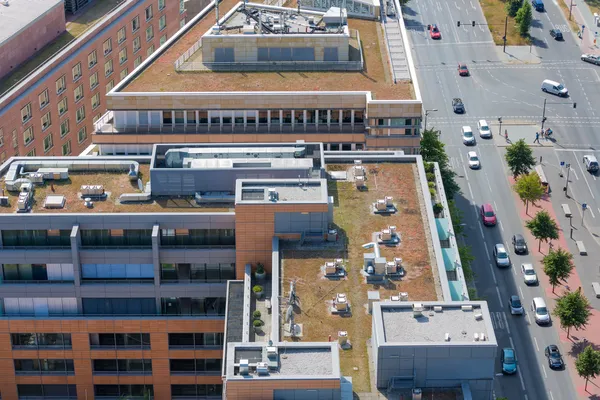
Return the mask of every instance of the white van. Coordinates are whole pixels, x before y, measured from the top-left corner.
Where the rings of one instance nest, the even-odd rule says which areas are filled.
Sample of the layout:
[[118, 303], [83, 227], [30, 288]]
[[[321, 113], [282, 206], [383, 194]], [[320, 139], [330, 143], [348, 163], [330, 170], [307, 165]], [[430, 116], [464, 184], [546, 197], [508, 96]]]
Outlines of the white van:
[[565, 87], [561, 84], [557, 82], [550, 80], [547, 79], [542, 82], [541, 89], [544, 92], [549, 93], [563, 97], [568, 97], [568, 91], [566, 87]]
[[550, 315], [547, 308], [545, 301], [540, 297], [535, 297], [532, 301], [531, 309], [534, 313], [535, 320], [537, 324], [541, 325], [545, 325], [550, 323]]
[[492, 134], [490, 129], [486, 121], [484, 120], [479, 120], [478, 123], [478, 129], [480, 137], [485, 138], [491, 138]]
[[473, 134], [472, 130], [470, 126], [463, 126], [461, 130], [463, 142], [466, 145], [474, 145], [475, 143], [475, 138]]

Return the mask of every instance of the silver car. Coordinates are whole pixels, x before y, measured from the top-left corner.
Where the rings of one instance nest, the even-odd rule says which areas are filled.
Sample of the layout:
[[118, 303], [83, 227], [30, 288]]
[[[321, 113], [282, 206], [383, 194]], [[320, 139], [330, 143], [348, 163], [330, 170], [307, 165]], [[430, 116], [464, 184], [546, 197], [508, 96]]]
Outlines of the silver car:
[[596, 65], [600, 65], [600, 55], [584, 54], [580, 56], [582, 61], [591, 63]]
[[505, 248], [504, 244], [496, 244], [494, 247], [493, 251], [493, 255], [497, 266], [500, 267], [510, 267], [511, 263], [508, 253]]
[[472, 169], [479, 169], [481, 166], [479, 158], [476, 152], [472, 151], [469, 151], [467, 155], [469, 166]]
[[534, 268], [532, 264], [530, 263], [523, 263], [522, 265], [521, 263], [521, 268], [523, 275], [524, 283], [527, 285], [536, 285], [538, 282], [538, 278]]

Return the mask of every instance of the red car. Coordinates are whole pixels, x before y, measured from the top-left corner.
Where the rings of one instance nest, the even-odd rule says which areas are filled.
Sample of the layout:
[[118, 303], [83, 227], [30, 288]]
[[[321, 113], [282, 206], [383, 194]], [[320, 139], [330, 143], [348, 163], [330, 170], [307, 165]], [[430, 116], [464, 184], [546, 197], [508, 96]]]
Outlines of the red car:
[[487, 204], [482, 205], [480, 209], [481, 217], [484, 225], [487, 226], [495, 226], [497, 222], [497, 218], [495, 213], [491, 205], [492, 204], [487, 203]]
[[466, 64], [459, 63], [458, 66], [458, 72], [460, 76], [469, 76], [469, 71], [466, 65]]
[[438, 28], [436, 24], [434, 24], [429, 26], [430, 36], [433, 39], [441, 39], [441, 33]]

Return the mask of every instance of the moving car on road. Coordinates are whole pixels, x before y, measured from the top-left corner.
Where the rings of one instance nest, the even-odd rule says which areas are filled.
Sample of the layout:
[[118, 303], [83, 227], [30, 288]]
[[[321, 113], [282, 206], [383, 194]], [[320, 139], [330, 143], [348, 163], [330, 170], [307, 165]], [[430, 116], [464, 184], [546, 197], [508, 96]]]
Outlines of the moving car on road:
[[512, 315], [521, 315], [525, 312], [524, 311], [522, 304], [518, 296], [516, 295], [512, 295], [509, 299], [508, 303], [511, 314]]
[[476, 152], [474, 151], [470, 151], [467, 156], [468, 158], [469, 163], [469, 167], [472, 169], [478, 169], [481, 167], [479, 158], [478, 157]]
[[439, 29], [436, 24], [432, 24], [434, 25], [429, 25], [430, 37], [433, 39], [441, 39], [441, 33], [439, 30]]
[[544, 9], [544, 4], [542, 0], [532, 0], [531, 2], [532, 6], [535, 10], [539, 12], [543, 12], [545, 8]]
[[527, 285], [535, 285], [539, 282], [538, 281], [537, 275], [533, 266], [531, 263], [525, 263], [521, 264], [521, 270], [523, 274], [524, 283]]
[[556, 41], [560, 41], [564, 40], [563, 36], [561, 31], [557, 29], [552, 29], [550, 30], [550, 34]]
[[531, 308], [534, 313], [535, 322], [539, 325], [545, 325], [549, 324], [551, 320], [550, 315], [546, 306], [544, 299], [540, 297], [535, 297], [532, 301]]
[[527, 254], [528, 250], [527, 244], [524, 238], [521, 234], [514, 234], [512, 238], [512, 242], [515, 253], [520, 254]]
[[600, 55], [584, 54], [581, 56], [581, 60], [585, 62], [591, 63], [596, 65], [600, 65]]
[[515, 351], [513, 348], [503, 348], [501, 355], [502, 373], [507, 374], [515, 374], [517, 371], [517, 363]]
[[585, 167], [588, 172], [595, 173], [599, 170], [599, 166], [597, 158], [593, 155], [584, 155], [583, 160]]
[[548, 364], [551, 369], [563, 369], [565, 366], [562, 356], [559, 349], [556, 345], [552, 344], [552, 345], [547, 346], [545, 350], [545, 354], [548, 360]]
[[459, 76], [469, 76], [470, 73], [469, 72], [467, 65], [462, 63], [459, 63], [458, 66], [458, 70]]
[[494, 211], [491, 205], [491, 204], [488, 203], [481, 205], [480, 212], [483, 224], [486, 226], [495, 226], [497, 222], [497, 219]]
[[491, 138], [492, 136], [491, 130], [490, 130], [489, 126], [485, 120], [479, 120], [478, 123], [478, 128], [480, 137], [485, 138]]
[[462, 99], [458, 98], [453, 98], [452, 103], [453, 111], [456, 113], [464, 113], [465, 111], [464, 102], [463, 104]]
[[562, 97], [568, 97], [568, 91], [566, 87], [559, 83], [558, 82], [546, 79], [542, 82], [541, 89], [544, 92], [553, 94]]
[[507, 268], [505, 267], [510, 267], [511, 263], [508, 253], [505, 248], [504, 244], [500, 243], [495, 245], [493, 251], [493, 255], [497, 266], [500, 267]]
[[475, 138], [471, 129], [470, 126], [463, 126], [461, 129], [463, 144], [468, 145], [475, 145]]

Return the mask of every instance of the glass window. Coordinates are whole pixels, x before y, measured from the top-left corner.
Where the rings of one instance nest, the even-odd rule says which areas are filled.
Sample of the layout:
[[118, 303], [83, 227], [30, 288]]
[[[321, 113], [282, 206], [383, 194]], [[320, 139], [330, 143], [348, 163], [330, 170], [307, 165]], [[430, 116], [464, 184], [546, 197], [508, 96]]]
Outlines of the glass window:
[[175, 123], [178, 124], [183, 124], [184, 122], [184, 112], [182, 111], [175, 111]]
[[72, 71], [73, 81], [77, 81], [82, 75], [81, 63], [77, 63], [76, 65], [72, 67]]
[[141, 49], [141, 41], [139, 36], [138, 36], [134, 39], [133, 44], [133, 52], [135, 53]]
[[131, 22], [132, 32], [136, 32], [139, 28], [140, 27], [139, 16], [136, 16]]
[[86, 127], [82, 127], [78, 132], [78, 143], [81, 143], [87, 139], [87, 131]]
[[112, 50], [112, 40], [113, 39], [109, 38], [103, 43], [103, 49], [104, 55], [105, 55], [109, 54]]
[[63, 92], [66, 88], [66, 84], [65, 75], [62, 75], [56, 82], [56, 93], [59, 94]]
[[128, 49], [124, 48], [119, 51], [119, 60], [120, 64], [122, 64], [127, 61], [127, 50]]
[[165, 0], [158, 0], [158, 8], [159, 10], [163, 10], [165, 7]]
[[64, 97], [63, 99], [59, 101], [58, 106], [58, 110], [59, 116], [61, 116], [65, 114], [68, 110], [67, 97]]
[[48, 113], [44, 114], [41, 119], [41, 122], [42, 132], [51, 126], [51, 115], [49, 111]]
[[154, 45], [152, 45], [148, 47], [147, 52], [147, 56], [150, 56], [154, 51]]
[[159, 20], [159, 31], [162, 31], [166, 26], [166, 15], [162, 15]]
[[70, 140], [68, 141], [62, 145], [62, 154], [63, 156], [67, 156], [71, 154], [71, 142]]
[[29, 120], [32, 116], [31, 105], [29, 102], [28, 104], [24, 106], [21, 110], [22, 122], [24, 123]]
[[105, 69], [105, 76], [109, 77], [108, 76], [113, 73], [113, 63], [112, 59], [105, 62], [104, 71]]
[[114, 86], [114, 81], [112, 80], [106, 84], [106, 93], [110, 92]]
[[49, 98], [48, 89], [45, 89], [44, 91], [40, 93], [38, 97], [40, 105], [40, 108], [44, 108], [49, 102]]
[[69, 384], [17, 384], [17, 390], [19, 398], [44, 398], [67, 399], [77, 399], [76, 384], [67, 385]]
[[120, 72], [120, 80], [124, 79], [127, 75], [128, 73], [128, 69], [126, 68], [124, 69]]
[[196, 124], [196, 112], [194, 111], [187, 111], [186, 115], [188, 124]]
[[61, 123], [60, 130], [60, 134], [61, 138], [68, 134], [70, 130], [69, 125], [69, 120], [67, 119]]
[[96, 109], [100, 104], [100, 95], [101, 94], [97, 93], [92, 97], [91, 103], [92, 105], [92, 109]]
[[85, 106], [83, 106], [76, 110], [76, 122], [78, 123], [82, 122], [85, 118]]
[[364, 123], [364, 112], [361, 110], [355, 110], [354, 113], [354, 122], [357, 123]]
[[44, 152], [48, 152], [53, 146], [53, 143], [52, 134], [50, 134], [46, 136], [43, 141]]
[[[146, 40], [149, 41], [154, 38], [153, 26], [151, 25], [147, 27], [146, 32]], [[152, 47], [152, 53], [154, 50], [153, 45]]]
[[23, 134], [24, 145], [27, 145], [33, 141], [34, 137], [33, 131], [33, 127], [30, 127], [24, 131]]
[[0, 128], [0, 146], [1, 148], [4, 144], [4, 132], [2, 128]]
[[44, 374], [57, 375], [72, 375], [74, 371], [73, 359], [14, 359], [14, 363], [15, 373], [18, 375]]
[[75, 102], [77, 102], [83, 98], [83, 85], [78, 85], [74, 90], [74, 96]]
[[319, 124], [327, 124], [328, 122], [328, 111], [326, 110], [319, 110], [318, 113], [319, 120]]
[[88, 56], [88, 67], [90, 68], [96, 65], [97, 63], [97, 55], [96, 50], [93, 50]]
[[150, 20], [153, 16], [153, 11], [152, 4], [145, 9], [145, 13], [146, 21]]
[[161, 35], [159, 42], [160, 45], [162, 46], [167, 40], [167, 36], [166, 34], [162, 36]]
[[185, 385], [171, 385], [171, 391], [173, 399], [183, 398], [181, 399], [200, 398], [204, 398], [204, 396], [222, 396], [222, 384], [215, 384], [197, 385], [187, 384]]
[[120, 44], [125, 41], [126, 37], [126, 31], [125, 27], [123, 27], [118, 30], [117, 35], [118, 44]]
[[98, 72], [94, 72], [91, 76], [90, 74], [90, 89], [94, 89], [99, 84], [98, 77]]

